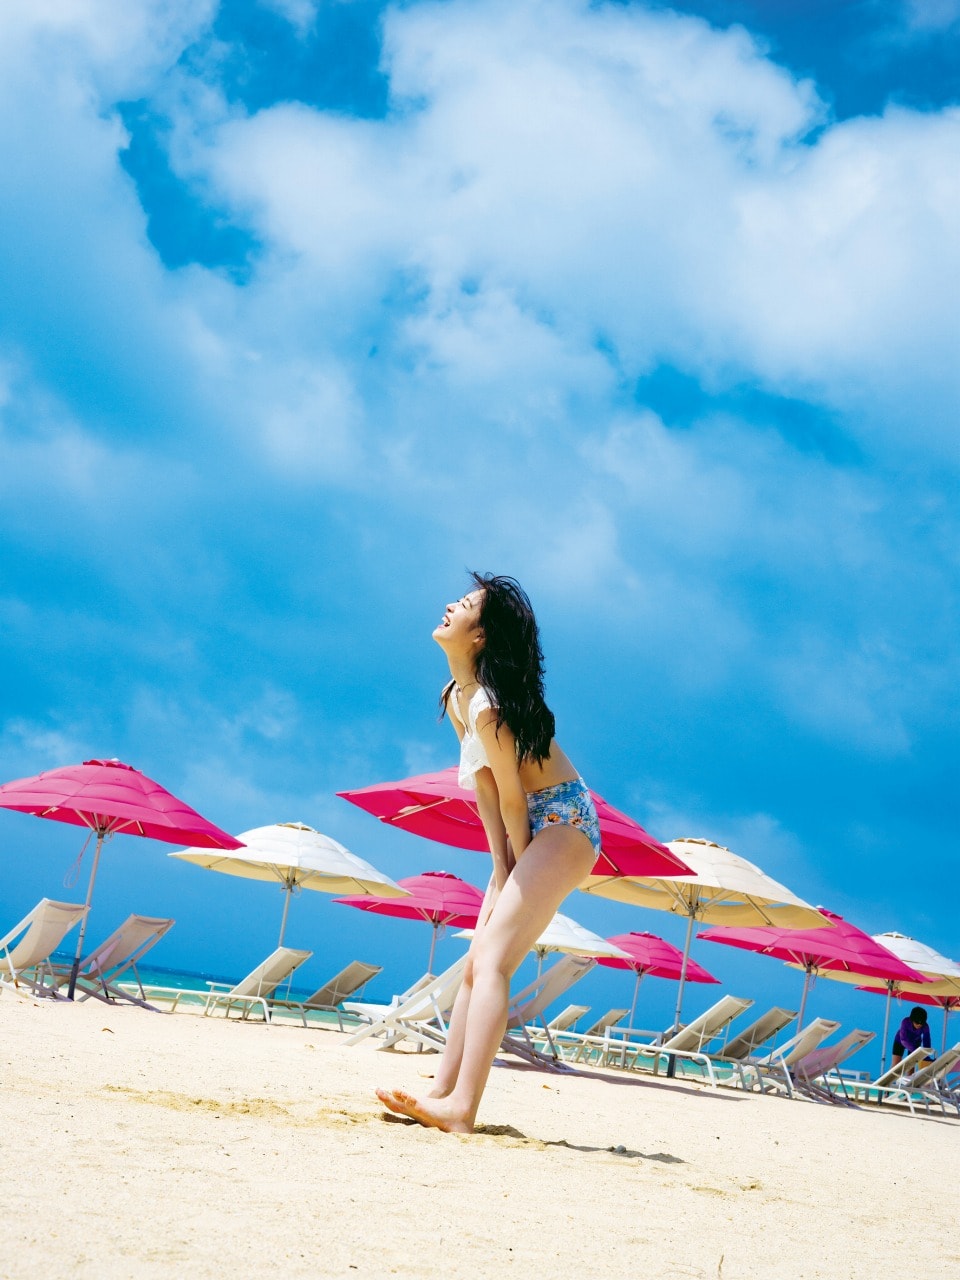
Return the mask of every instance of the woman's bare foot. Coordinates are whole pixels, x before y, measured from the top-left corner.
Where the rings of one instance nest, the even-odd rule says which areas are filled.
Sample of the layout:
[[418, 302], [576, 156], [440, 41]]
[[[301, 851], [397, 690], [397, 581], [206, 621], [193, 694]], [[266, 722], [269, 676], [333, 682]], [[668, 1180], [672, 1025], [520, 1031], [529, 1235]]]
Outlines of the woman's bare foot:
[[418, 1100], [402, 1089], [386, 1090], [377, 1089], [377, 1096], [391, 1111], [405, 1115], [426, 1127], [434, 1127], [446, 1132], [473, 1133], [473, 1126], [460, 1116], [454, 1113], [444, 1099], [429, 1098]]
[[402, 1110], [399, 1104], [395, 1099], [394, 1095], [396, 1091], [377, 1088], [375, 1091], [377, 1097], [388, 1109], [398, 1114], [405, 1114]]

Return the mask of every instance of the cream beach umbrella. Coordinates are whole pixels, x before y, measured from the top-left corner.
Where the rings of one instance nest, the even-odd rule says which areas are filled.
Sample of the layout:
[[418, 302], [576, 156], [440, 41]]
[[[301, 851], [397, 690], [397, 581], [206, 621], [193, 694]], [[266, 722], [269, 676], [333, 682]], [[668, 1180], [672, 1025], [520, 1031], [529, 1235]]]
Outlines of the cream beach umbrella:
[[960, 1005], [960, 964], [944, 956], [924, 943], [900, 933], [892, 931], [873, 935], [873, 941], [890, 951], [904, 964], [917, 971], [926, 981], [921, 983], [908, 980], [889, 981], [881, 987], [855, 975], [828, 975], [843, 981], [855, 982], [865, 990], [887, 995], [881, 1067], [885, 1064], [887, 1047], [891, 1001], [893, 996], [942, 1008], [944, 1013], [943, 1035], [941, 1053], [946, 1049], [947, 1024], [950, 1011]]
[[404, 897], [408, 892], [383, 873], [330, 837], [303, 823], [292, 822], [267, 825], [239, 833], [240, 848], [224, 851], [195, 847], [173, 852], [168, 856], [225, 874], [276, 883], [285, 891], [278, 945], [283, 943], [292, 893], [307, 889], [333, 894], [376, 895], [380, 897]]
[[688, 837], [667, 842], [667, 848], [689, 866], [694, 874], [651, 877], [619, 877], [593, 884], [581, 890], [631, 904], [686, 917], [687, 926], [675, 1016], [675, 1026], [681, 1025], [682, 1001], [694, 927], [698, 922], [728, 925], [776, 925], [790, 930], [828, 926], [829, 922], [817, 909], [765, 874], [760, 868], [726, 848], [706, 839]]
[[[556, 952], [589, 957], [615, 959], [626, 963], [631, 960], [630, 954], [617, 945], [586, 928], [571, 918], [558, 912], [538, 938], [531, 949], [537, 956], [539, 977], [544, 957], [551, 952]], [[457, 937], [472, 938], [474, 929], [465, 929], [457, 933]]]

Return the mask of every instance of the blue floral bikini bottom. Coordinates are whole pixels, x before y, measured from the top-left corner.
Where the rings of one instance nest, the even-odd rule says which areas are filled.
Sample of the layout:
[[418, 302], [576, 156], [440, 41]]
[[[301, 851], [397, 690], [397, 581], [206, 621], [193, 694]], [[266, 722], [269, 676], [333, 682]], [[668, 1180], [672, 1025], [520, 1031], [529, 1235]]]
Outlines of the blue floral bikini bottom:
[[587, 836], [598, 856], [601, 852], [601, 836], [598, 816], [591, 796], [585, 783], [579, 779], [561, 783], [536, 791], [527, 793], [527, 803], [532, 837], [549, 824], [572, 826]]

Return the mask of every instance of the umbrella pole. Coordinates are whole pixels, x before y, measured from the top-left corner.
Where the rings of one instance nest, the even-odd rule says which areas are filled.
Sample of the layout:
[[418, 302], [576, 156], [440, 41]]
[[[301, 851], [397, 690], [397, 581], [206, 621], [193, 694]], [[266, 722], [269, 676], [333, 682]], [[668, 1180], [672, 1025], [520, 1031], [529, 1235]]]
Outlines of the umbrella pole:
[[950, 1012], [949, 1008], [945, 1003], [943, 1010], [944, 1015], [943, 1022], [943, 1027], [941, 1049], [941, 1055], [946, 1052], [947, 1034], [947, 1024]]
[[673, 1032], [679, 1031], [681, 1024], [681, 1016], [683, 996], [695, 918], [695, 912], [691, 911], [689, 915], [679, 983]]
[[75, 956], [72, 964], [70, 980], [68, 990], [68, 999], [74, 999], [79, 967], [82, 955], [88, 916], [92, 898], [92, 894], [100, 856], [106, 833], [102, 829], [97, 829], [97, 841], [92, 868], [87, 891], [84, 914], [81, 920]]
[[885, 1006], [885, 1012], [882, 1045], [882, 1051], [880, 1073], [883, 1074], [886, 1064], [886, 1057], [890, 1014], [894, 984], [892, 980], [888, 980], [887, 985], [887, 996]]
[[284, 904], [278, 942], [278, 947], [283, 945], [291, 897], [292, 897], [292, 883], [284, 882]]
[[797, 1018], [797, 1027], [798, 1031], [802, 1029], [804, 1024], [804, 1017], [807, 1000], [808, 995], [813, 976], [813, 968], [809, 965], [805, 967], [805, 974], [801, 998], [800, 1007]]
[[432, 923], [432, 929], [431, 942], [428, 965], [428, 973], [433, 974], [433, 968], [435, 949], [440, 925], [436, 923]]
[[639, 988], [645, 972], [641, 969], [636, 970], [636, 979], [628, 1026], [633, 1029]]

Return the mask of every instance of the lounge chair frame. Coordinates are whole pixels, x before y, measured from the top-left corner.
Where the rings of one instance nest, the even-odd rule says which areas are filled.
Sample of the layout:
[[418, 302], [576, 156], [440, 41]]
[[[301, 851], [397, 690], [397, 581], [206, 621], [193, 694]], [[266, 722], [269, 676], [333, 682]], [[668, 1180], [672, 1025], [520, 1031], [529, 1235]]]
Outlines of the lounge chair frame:
[[65, 903], [44, 898], [0, 940], [0, 989], [9, 989], [18, 995], [57, 999], [68, 999], [58, 989], [52, 954], [59, 947], [67, 933], [86, 917], [88, 908], [81, 904]]
[[339, 1031], [344, 1032], [344, 1013], [343, 1002], [349, 998], [360, 993], [363, 987], [383, 970], [381, 966], [359, 961], [353, 961], [304, 1000], [300, 1001], [273, 998], [269, 1001], [272, 1015], [280, 1011], [292, 1010], [299, 1014], [304, 1027], [309, 1026], [307, 1014], [311, 1012], [331, 1012], [336, 1015]]
[[[83, 1001], [94, 998], [110, 1003], [132, 1003], [154, 1012], [161, 1012], [148, 1002], [137, 964], [143, 957], [176, 923], [172, 918], [154, 918], [131, 913], [123, 923], [98, 946], [90, 950], [80, 962], [77, 972], [74, 998]], [[58, 986], [69, 984], [73, 964], [54, 966]], [[131, 970], [136, 983], [121, 984], [121, 979]]]

